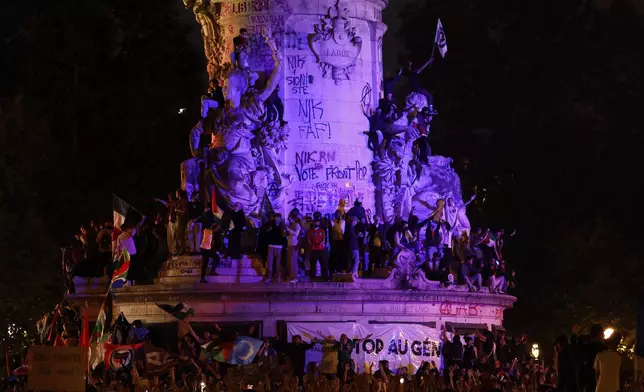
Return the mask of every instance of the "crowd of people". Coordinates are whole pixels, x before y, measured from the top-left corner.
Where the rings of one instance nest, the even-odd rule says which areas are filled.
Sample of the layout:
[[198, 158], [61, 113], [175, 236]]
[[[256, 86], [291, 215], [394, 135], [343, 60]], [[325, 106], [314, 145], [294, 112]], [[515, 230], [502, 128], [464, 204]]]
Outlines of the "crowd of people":
[[407, 218], [396, 217], [393, 222], [384, 222], [380, 216], [369, 217], [359, 201], [355, 201], [353, 207], [347, 210], [345, 201], [341, 199], [335, 214], [316, 213], [304, 216], [296, 209], [291, 210], [285, 220], [279, 212], [267, 212], [263, 217], [247, 216], [241, 203], [221, 215], [213, 213], [211, 206], [202, 204], [198, 191], [190, 197], [181, 189], [168, 195], [168, 200], [155, 199], [162, 206], [152, 222], [143, 217], [129, 218], [116, 229], [111, 221], [99, 224], [95, 221], [81, 226], [71, 245], [63, 249], [63, 265], [69, 288], [73, 287], [72, 276], [110, 276], [122, 249], [127, 249], [132, 261], [127, 281], [144, 284], [153, 280], [162, 262], [172, 255], [200, 255], [202, 259], [202, 283], [209, 274], [215, 275], [221, 258], [237, 260], [244, 254], [258, 254], [265, 262], [264, 282], [311, 280], [330, 281], [335, 274], [352, 274], [375, 278], [385, 278], [399, 255], [404, 252], [415, 255], [417, 268], [430, 280], [440, 282], [440, 288], [456, 284], [466, 285], [470, 291], [478, 291], [487, 286], [492, 293], [504, 293], [516, 284], [515, 273], [507, 268], [503, 255], [504, 231], [452, 228], [446, 218], [446, 208], [441, 199], [427, 220], [419, 220], [413, 210]]
[[[193, 329], [188, 317], [178, 321], [176, 339], [168, 337], [167, 333], [145, 325], [139, 319], [129, 323], [122, 314], [114, 321], [110, 331], [110, 343], [118, 345], [143, 343], [145, 359], [137, 354], [130, 364], [117, 370], [95, 363], [88, 381], [91, 386], [101, 391], [125, 388], [145, 390], [225, 391], [249, 389], [257, 391], [309, 391], [342, 392], [346, 391], [383, 392], [491, 391], [500, 390], [509, 392], [546, 391], [585, 392], [642, 391], [642, 368], [631, 373], [623, 364], [626, 356], [617, 350], [622, 336], [618, 333], [604, 338], [602, 325], [593, 325], [587, 334], [579, 334], [579, 327], [574, 327], [571, 336], [562, 335], [554, 341], [552, 365], [546, 366], [541, 354], [530, 348], [526, 333], [511, 337], [501, 330], [449, 330], [441, 326], [441, 340], [437, 354], [439, 359], [412, 363], [406, 355], [401, 355], [392, 368], [386, 359], [356, 364], [357, 347], [371, 336], [349, 338], [346, 333], [337, 337], [321, 334], [305, 342], [300, 335], [293, 335], [290, 342], [282, 338], [262, 338], [260, 329], [252, 323], [221, 327], [218, 323]], [[230, 364], [218, 354], [241, 336], [247, 336], [264, 342], [247, 365]], [[78, 310], [62, 306], [57, 309], [61, 314], [58, 328], [62, 333], [64, 345], [75, 346], [79, 342], [80, 319]], [[58, 344], [50, 325], [46, 322], [38, 326], [41, 344]], [[307, 351], [321, 349], [321, 361], [307, 363]], [[18, 379], [17, 390], [25, 387]]]

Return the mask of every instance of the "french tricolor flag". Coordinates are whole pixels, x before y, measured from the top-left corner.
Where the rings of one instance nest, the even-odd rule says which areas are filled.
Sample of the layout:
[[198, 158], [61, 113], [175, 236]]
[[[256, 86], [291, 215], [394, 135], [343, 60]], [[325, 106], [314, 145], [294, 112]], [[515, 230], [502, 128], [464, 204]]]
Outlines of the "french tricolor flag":
[[138, 211], [126, 202], [117, 196], [113, 194], [113, 231], [112, 238], [114, 242], [122, 232], [121, 226], [125, 223], [127, 216], [133, 212], [139, 214]]

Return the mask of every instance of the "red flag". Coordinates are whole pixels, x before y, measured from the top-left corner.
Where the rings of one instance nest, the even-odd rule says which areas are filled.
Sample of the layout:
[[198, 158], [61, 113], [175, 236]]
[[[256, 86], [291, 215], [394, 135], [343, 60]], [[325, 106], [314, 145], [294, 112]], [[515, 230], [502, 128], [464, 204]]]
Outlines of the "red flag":
[[89, 326], [88, 309], [87, 304], [84, 309], [83, 317], [83, 321], [81, 335], [80, 347], [89, 348]]
[[58, 309], [59, 311], [59, 307], [58, 305], [55, 309], [52, 323], [52, 327], [50, 331], [49, 335], [47, 339], [47, 342], [50, 342], [55, 335], [54, 334], [56, 331], [57, 333], [57, 323], [59, 314]]
[[12, 374], [10, 364], [9, 352], [8, 348], [8, 344], [9, 343], [5, 342], [5, 353], [7, 372], [7, 377], [10, 377]]

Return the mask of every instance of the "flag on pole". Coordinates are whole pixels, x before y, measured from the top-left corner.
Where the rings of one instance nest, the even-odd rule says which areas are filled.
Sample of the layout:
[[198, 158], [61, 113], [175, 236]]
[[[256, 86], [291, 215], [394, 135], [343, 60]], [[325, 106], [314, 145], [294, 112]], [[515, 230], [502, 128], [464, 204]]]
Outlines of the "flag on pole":
[[131, 222], [139, 222], [143, 215], [133, 207], [126, 202], [124, 200], [113, 194], [112, 196], [113, 200], [113, 241], [123, 232], [121, 227], [126, 221]]
[[11, 368], [10, 361], [8, 346], [8, 342], [5, 341], [5, 357], [7, 372], [7, 377], [10, 377], [12, 374]]
[[448, 51], [447, 46], [446, 35], [440, 19], [438, 19], [436, 30], [435, 39], [435, 44], [438, 48], [441, 55], [444, 58]]
[[54, 337], [55, 339], [55, 335], [58, 328], [59, 308], [60, 305], [57, 305], [54, 311], [53, 319], [51, 327], [49, 334], [47, 338], [47, 342], [51, 342]]
[[112, 319], [113, 295], [110, 288], [108, 289], [98, 315], [90, 341], [92, 344], [97, 343], [103, 343], [108, 339], [107, 333], [111, 327]]
[[259, 352], [264, 342], [260, 340], [245, 336], [238, 336], [234, 342], [230, 341], [222, 342], [218, 344], [208, 343], [202, 346], [203, 354], [205, 358], [236, 365], [246, 365], [251, 363]]
[[144, 347], [144, 342], [127, 345], [121, 345], [109, 343], [104, 344], [105, 351], [104, 360], [104, 364], [106, 369], [110, 368], [116, 371], [124, 369], [129, 369], [135, 365], [138, 360], [145, 364], [146, 357]]
[[195, 311], [186, 304], [181, 302], [176, 305], [157, 304], [158, 307], [170, 314], [179, 320], [183, 320], [186, 316], [195, 315]]
[[136, 211], [129, 204], [117, 196], [112, 194], [113, 202], [113, 223], [114, 231], [117, 231], [121, 232], [121, 227], [130, 211]]
[[127, 281], [127, 277], [129, 270], [131, 261], [131, 257], [129, 253], [125, 247], [120, 252], [121, 254], [118, 260], [118, 264], [113, 273], [111, 283], [111, 287], [116, 288], [120, 288]]
[[97, 318], [92, 335], [90, 339], [90, 352], [88, 356], [89, 365], [91, 369], [96, 368], [100, 363], [104, 361], [105, 355], [105, 349], [104, 344], [109, 338], [109, 331], [111, 327], [112, 319], [113, 295], [110, 288], [107, 292]]

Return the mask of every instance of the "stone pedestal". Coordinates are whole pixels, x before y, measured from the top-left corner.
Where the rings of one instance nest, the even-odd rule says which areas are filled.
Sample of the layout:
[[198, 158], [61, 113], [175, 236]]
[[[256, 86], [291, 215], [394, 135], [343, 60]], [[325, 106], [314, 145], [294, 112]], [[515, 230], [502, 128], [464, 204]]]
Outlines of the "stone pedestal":
[[[139, 319], [146, 323], [163, 323], [177, 321], [156, 305], [184, 302], [194, 309], [197, 315], [190, 319], [197, 322], [260, 321], [265, 336], [275, 336], [279, 323], [300, 322], [329, 322], [352, 321], [365, 324], [386, 322], [421, 323], [439, 328], [441, 324], [448, 323], [492, 328], [502, 325], [503, 311], [512, 305], [516, 299], [512, 296], [491, 294], [486, 290], [470, 294], [464, 286], [455, 286], [445, 289], [438, 287], [439, 283], [425, 280], [423, 276], [410, 275], [401, 264], [391, 271], [386, 278], [366, 279], [346, 274], [347, 281], [336, 282], [260, 283], [264, 271], [260, 259], [245, 256], [240, 260], [223, 260], [217, 270], [218, 276], [207, 276], [208, 283], [200, 283], [201, 256], [177, 256], [165, 262], [154, 284], [130, 286], [115, 290], [115, 311], [122, 311], [130, 321]], [[106, 279], [89, 281], [77, 279], [77, 293], [67, 297], [70, 301], [80, 304], [89, 301], [92, 318], [97, 315], [108, 284]]]

